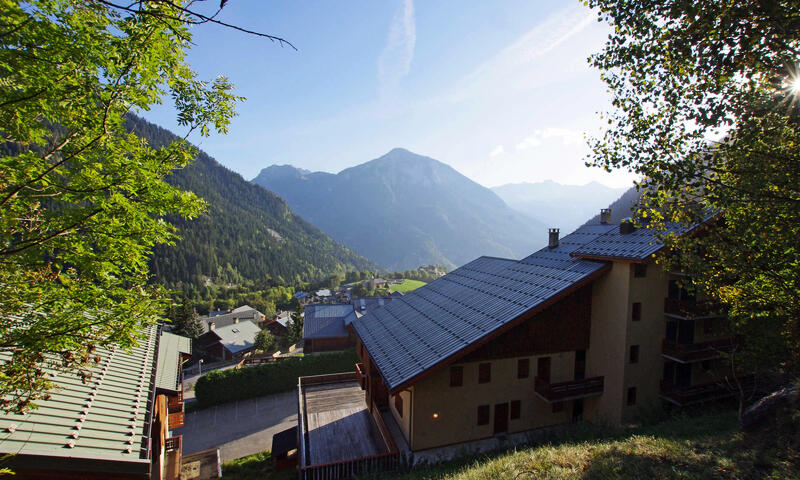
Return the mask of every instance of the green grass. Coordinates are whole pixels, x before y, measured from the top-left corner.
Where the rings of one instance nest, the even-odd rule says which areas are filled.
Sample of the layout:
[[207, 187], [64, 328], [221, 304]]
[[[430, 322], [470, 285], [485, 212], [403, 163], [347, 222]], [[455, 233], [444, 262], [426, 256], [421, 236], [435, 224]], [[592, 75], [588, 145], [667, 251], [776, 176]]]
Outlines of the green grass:
[[538, 480], [573, 479], [624, 479], [633, 478], [656, 479], [795, 479], [800, 478], [800, 423], [798, 419], [771, 426], [758, 433], [745, 433], [739, 430], [735, 414], [728, 411], [699, 416], [681, 416], [653, 426], [612, 430], [589, 426], [581, 426], [534, 447], [520, 448], [514, 451], [481, 456], [415, 470], [409, 473], [393, 476], [393, 480], [455, 480], [534, 479]]
[[290, 469], [277, 472], [272, 472], [272, 462], [269, 450], [263, 452], [251, 455], [223, 463], [222, 468], [222, 480], [293, 480], [297, 478], [297, 469]]
[[396, 284], [390, 285], [389, 290], [391, 292], [398, 291], [402, 293], [406, 293], [414, 290], [422, 286], [426, 285], [426, 282], [416, 280], [406, 279], [400, 284]]

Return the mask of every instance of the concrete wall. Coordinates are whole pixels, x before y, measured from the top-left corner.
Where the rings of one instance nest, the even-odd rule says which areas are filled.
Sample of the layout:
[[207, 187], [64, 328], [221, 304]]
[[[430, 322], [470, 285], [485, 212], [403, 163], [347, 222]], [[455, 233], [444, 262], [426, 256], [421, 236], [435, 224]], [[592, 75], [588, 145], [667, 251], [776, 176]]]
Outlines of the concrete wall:
[[[521, 401], [520, 418], [508, 421], [508, 433], [514, 433], [569, 422], [572, 413], [571, 402], [567, 402], [562, 412], [552, 413], [552, 406], [536, 395], [534, 391], [534, 379], [536, 375], [537, 355], [530, 358], [530, 373], [528, 378], [517, 379], [517, 358], [491, 360], [491, 382], [483, 384], [478, 384], [478, 366], [480, 362], [456, 364], [463, 367], [463, 386], [450, 388], [450, 368], [444, 368], [414, 385], [413, 396], [404, 397], [404, 408], [410, 408], [413, 422], [409, 443], [412, 450], [419, 450], [491, 437], [493, 433], [495, 417], [495, 405], [503, 403], [510, 403], [515, 400]], [[551, 358], [551, 381], [555, 383], [574, 379], [574, 351], [547, 355]], [[490, 405], [489, 423], [485, 425], [477, 425], [477, 412], [480, 405]], [[406, 397], [414, 402], [409, 401], [406, 407]]]

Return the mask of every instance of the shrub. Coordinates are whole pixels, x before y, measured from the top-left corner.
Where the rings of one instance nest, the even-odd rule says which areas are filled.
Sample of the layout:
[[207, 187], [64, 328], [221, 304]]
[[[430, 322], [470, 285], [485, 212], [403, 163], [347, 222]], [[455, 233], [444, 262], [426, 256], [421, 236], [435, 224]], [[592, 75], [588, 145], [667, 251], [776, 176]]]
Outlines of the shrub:
[[288, 391], [297, 388], [297, 377], [354, 371], [358, 360], [354, 350], [327, 354], [287, 358], [277, 362], [238, 369], [220, 370], [212, 371], [198, 379], [195, 385], [195, 395], [199, 406], [203, 408], [224, 403]]

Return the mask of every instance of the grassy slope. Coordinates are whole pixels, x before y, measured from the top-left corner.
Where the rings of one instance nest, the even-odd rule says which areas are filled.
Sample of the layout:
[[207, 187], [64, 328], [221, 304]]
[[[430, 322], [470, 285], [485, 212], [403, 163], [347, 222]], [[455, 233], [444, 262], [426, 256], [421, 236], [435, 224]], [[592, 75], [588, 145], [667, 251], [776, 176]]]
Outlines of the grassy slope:
[[426, 285], [426, 282], [416, 280], [406, 279], [400, 284], [390, 285], [389, 289], [391, 293], [392, 292], [398, 291], [402, 293], [406, 293], [414, 290], [422, 286]]
[[772, 478], [800, 478], [797, 423], [778, 435], [773, 428], [753, 435], [740, 432], [734, 413], [724, 412], [695, 417], [683, 417], [670, 420], [655, 426], [611, 432], [590, 426], [571, 432], [568, 438], [554, 440], [541, 446], [445, 464], [393, 477], [396, 480], [483, 480], [508, 478], [523, 479], [616, 479], [639, 478], [652, 479], [737, 478], [741, 479]]

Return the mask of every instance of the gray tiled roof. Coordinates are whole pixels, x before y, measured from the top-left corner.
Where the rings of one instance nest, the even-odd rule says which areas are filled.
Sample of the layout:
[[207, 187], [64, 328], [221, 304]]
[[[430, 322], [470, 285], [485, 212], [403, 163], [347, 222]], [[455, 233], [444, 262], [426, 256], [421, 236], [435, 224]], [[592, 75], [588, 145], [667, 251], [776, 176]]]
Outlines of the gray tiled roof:
[[256, 324], [248, 320], [213, 330], [214, 334], [219, 338], [219, 342], [230, 352], [234, 354], [250, 348], [254, 346], [256, 336], [261, 330]]
[[663, 229], [659, 230], [645, 226], [636, 229], [632, 232], [626, 234], [620, 233], [619, 225], [616, 225], [598, 238], [582, 246], [573, 252], [573, 255], [606, 259], [617, 259], [639, 261], [644, 261], [664, 247], [658, 235], [668, 236], [672, 235], [679, 236], [714, 217], [714, 212], [707, 212], [699, 222], [689, 225], [677, 223], [668, 223], [663, 225]]
[[353, 305], [349, 304], [313, 304], [305, 307], [304, 314], [303, 339], [330, 338], [342, 338], [350, 335], [346, 328], [356, 317]]
[[520, 261], [488, 257], [481, 257], [422, 287], [354, 321], [353, 326], [390, 389], [395, 388], [498, 329], [527, 311], [539, 305], [603, 268], [605, 263], [577, 258], [569, 254], [617, 226], [607, 225], [591, 225], [582, 227], [562, 239], [558, 247], [551, 249], [545, 248]]
[[213, 323], [216, 329], [234, 324], [238, 321], [250, 321], [256, 324], [263, 319], [263, 315], [259, 311], [247, 305], [243, 305], [227, 313], [210, 317], [201, 317], [200, 322], [204, 333], [210, 332], [210, 323]]
[[351, 303], [357, 312], [364, 314], [377, 308], [383, 307], [392, 301], [395, 297], [387, 296], [389, 297], [352, 297]]
[[39, 408], [22, 415], [12, 414], [0, 414], [0, 453], [49, 456], [148, 464], [143, 448], [150, 440], [146, 438], [150, 414], [148, 407], [155, 373], [154, 366], [158, 340], [158, 327], [148, 327], [146, 339], [128, 352], [118, 348], [96, 350], [102, 359], [99, 363], [90, 367], [91, 378], [84, 383], [78, 375], [51, 370], [51, 380], [56, 385], [49, 400], [38, 401]]

